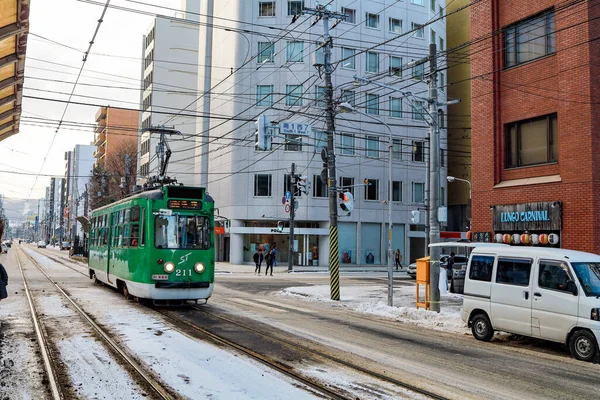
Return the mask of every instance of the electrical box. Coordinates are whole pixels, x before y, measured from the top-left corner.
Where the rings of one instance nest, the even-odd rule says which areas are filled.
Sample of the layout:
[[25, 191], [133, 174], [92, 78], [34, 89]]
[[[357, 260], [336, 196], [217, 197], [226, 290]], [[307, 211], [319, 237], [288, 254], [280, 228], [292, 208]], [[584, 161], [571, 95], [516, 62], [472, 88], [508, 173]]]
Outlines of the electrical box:
[[447, 223], [448, 218], [447, 217], [447, 207], [443, 206], [445, 207], [439, 207], [438, 210], [438, 218], [439, 222], [446, 223]]
[[430, 283], [430, 267], [429, 269], [430, 258], [428, 255], [427, 257], [421, 258], [416, 260], [417, 266], [417, 279], [416, 277], [417, 282], [422, 283]]

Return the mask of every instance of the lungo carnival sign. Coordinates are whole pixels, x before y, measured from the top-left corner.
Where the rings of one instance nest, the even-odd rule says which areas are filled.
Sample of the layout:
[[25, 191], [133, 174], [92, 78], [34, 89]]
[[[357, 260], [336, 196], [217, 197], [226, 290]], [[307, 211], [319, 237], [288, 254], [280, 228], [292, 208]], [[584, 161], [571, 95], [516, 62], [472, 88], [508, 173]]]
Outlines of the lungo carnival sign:
[[557, 201], [555, 202], [545, 202], [527, 203], [512, 205], [498, 205], [493, 207], [493, 223], [494, 231], [498, 232], [517, 231], [561, 231], [561, 203]]

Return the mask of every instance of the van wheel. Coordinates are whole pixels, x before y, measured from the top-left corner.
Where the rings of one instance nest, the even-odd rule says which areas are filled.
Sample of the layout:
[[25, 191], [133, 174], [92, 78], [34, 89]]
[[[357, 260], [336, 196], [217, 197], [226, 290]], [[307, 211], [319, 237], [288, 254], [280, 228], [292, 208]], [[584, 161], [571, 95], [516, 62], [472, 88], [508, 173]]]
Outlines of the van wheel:
[[477, 340], [486, 341], [490, 341], [494, 335], [494, 331], [488, 317], [484, 314], [478, 314], [473, 317], [471, 326], [473, 335]]
[[579, 330], [574, 333], [571, 338], [569, 345], [571, 354], [578, 360], [587, 361], [592, 361], [596, 355], [598, 348], [594, 335], [588, 331], [584, 330]]

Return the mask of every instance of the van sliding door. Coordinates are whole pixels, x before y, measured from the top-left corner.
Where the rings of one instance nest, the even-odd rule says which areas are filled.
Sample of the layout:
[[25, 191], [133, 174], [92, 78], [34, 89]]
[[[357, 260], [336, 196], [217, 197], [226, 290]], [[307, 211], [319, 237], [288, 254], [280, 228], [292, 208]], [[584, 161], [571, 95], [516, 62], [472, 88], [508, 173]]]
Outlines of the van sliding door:
[[498, 258], [495, 281], [492, 285], [491, 298], [491, 308], [493, 325], [495, 329], [526, 335], [531, 335], [532, 331], [531, 324], [531, 307], [532, 301], [531, 280], [532, 259], [527, 259], [500, 257]]

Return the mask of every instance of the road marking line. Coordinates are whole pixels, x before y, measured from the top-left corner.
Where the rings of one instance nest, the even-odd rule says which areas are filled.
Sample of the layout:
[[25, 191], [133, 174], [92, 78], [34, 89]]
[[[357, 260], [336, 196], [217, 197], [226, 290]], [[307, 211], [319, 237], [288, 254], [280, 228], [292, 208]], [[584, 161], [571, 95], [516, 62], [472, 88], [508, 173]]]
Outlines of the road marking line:
[[228, 299], [231, 301], [242, 304], [250, 306], [253, 308], [261, 308], [270, 311], [274, 312], [287, 313], [288, 311], [275, 308], [268, 306], [257, 304], [257, 302], [255, 301], [250, 301], [239, 299]]
[[256, 300], [257, 302], [269, 304], [286, 309], [290, 310], [303, 312], [308, 313], [315, 313], [315, 311], [303, 308], [286, 305], [280, 303], [275, 301], [260, 299], [261, 300]]

